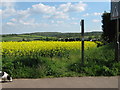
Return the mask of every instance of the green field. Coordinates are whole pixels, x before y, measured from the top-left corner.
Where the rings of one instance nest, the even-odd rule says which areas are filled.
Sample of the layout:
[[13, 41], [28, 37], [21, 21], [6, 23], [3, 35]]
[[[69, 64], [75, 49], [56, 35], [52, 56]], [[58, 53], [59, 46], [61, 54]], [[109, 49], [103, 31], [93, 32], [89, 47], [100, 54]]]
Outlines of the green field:
[[[81, 33], [67, 33], [53, 32], [39, 32], [37, 33], [33, 33], [19, 34], [13, 34], [1, 35], [2, 39], [2, 41], [34, 41], [38, 40], [37, 41], [39, 40], [42, 41], [40, 40], [45, 41], [65, 41], [65, 39], [69, 39], [68, 38], [73, 40], [76, 41], [80, 41], [81, 39]], [[101, 36], [102, 32], [86, 32], [85, 35], [85, 40], [96, 39], [97, 40], [101, 38]]]
[[[85, 65], [81, 64], [81, 53], [80, 46], [78, 49], [76, 46], [72, 46], [75, 45], [79, 46], [80, 44], [77, 45], [76, 42], [64, 42], [61, 44], [62, 42], [54, 42], [50, 42], [47, 44], [48, 42], [45, 42], [37, 45], [34, 41], [32, 45], [32, 42], [4, 42], [4, 46], [2, 52], [2, 69], [7, 72], [10, 73], [13, 78], [34, 78], [53, 77], [61, 77], [80, 76], [115, 76], [120, 75], [120, 61], [119, 63], [114, 60], [115, 55], [114, 54], [114, 44], [109, 44], [99, 47], [94, 46], [94, 42], [90, 42], [93, 44], [87, 45], [87, 48], [85, 48], [85, 60], [84, 64]], [[39, 47], [37, 48], [41, 47], [40, 52], [35, 46]], [[39, 45], [45, 45], [44, 47], [42, 46], [42, 47]], [[32, 48], [26, 48], [30, 46]], [[24, 52], [28, 52], [29, 53], [24, 53]], [[52, 49], [52, 45], [54, 45], [53, 47]], [[39, 41], [36, 42], [39, 43]], [[69, 46], [70, 48], [67, 47]]]

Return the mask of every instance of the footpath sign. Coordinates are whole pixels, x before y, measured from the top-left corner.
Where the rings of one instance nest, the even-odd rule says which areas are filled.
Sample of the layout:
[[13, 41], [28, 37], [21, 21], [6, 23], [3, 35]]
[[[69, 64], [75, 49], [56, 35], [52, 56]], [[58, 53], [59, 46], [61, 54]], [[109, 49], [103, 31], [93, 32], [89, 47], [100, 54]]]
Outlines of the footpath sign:
[[116, 36], [115, 34], [116, 38], [116, 42], [115, 53], [115, 59], [116, 61], [120, 61], [120, 39], [119, 41], [120, 37], [120, 21], [119, 23], [120, 19], [120, 0], [112, 0], [111, 3], [111, 20], [116, 20], [117, 23], [116, 28]]
[[112, 0], [111, 5], [111, 20], [120, 18], [120, 0]]

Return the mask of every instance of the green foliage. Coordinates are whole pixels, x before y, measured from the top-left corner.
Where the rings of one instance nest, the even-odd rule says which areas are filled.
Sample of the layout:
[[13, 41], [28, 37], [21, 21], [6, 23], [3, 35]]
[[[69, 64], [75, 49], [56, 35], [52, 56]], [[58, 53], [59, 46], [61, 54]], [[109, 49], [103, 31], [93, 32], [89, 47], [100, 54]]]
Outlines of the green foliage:
[[103, 46], [105, 44], [103, 42], [99, 41], [95, 41], [95, 42], [97, 45], [97, 47]]
[[[115, 36], [117, 24], [117, 20], [111, 20], [111, 13], [104, 12], [106, 13], [103, 13], [102, 17], [102, 21], [103, 25], [102, 26], [103, 32], [102, 37], [104, 41], [105, 42], [109, 42], [107, 43], [112, 42], [115, 40]], [[119, 25], [119, 27], [120, 27], [120, 26]]]
[[120, 69], [119, 71], [120, 67], [120, 62], [118, 62], [118, 63], [114, 61], [114, 49], [112, 47], [115, 45], [111, 44], [106, 45], [108, 46], [103, 46], [98, 48], [94, 48], [90, 50], [86, 51], [85, 52], [85, 62], [84, 66], [80, 64], [82, 63], [79, 61], [76, 62], [71, 65], [70, 65], [69, 69], [70, 67], [70, 70], [80, 73], [82, 74], [80, 75], [89, 76], [115, 76], [120, 74]]
[[115, 76], [120, 75], [120, 62], [115, 62], [114, 59], [114, 48], [113, 50], [114, 44], [108, 44], [108, 45], [97, 48], [95, 48], [89, 49], [85, 51], [85, 64], [83, 65], [81, 65], [80, 55], [80, 51], [74, 51], [69, 53], [69, 58], [65, 57], [55, 57], [55, 55], [52, 59], [48, 57], [43, 57], [37, 56], [31, 57], [27, 56], [21, 57], [3, 57], [2, 62], [3, 63], [2, 66], [3, 70], [9, 73], [10, 73], [13, 78], [35, 78], [52, 77], [60, 77], [77, 76]]

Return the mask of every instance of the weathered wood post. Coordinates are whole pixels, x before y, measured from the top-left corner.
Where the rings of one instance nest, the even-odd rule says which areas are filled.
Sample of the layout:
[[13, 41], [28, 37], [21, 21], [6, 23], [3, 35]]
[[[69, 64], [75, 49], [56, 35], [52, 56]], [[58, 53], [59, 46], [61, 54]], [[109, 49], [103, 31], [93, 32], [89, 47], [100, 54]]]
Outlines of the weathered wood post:
[[119, 25], [119, 19], [117, 19], [117, 25], [116, 38], [116, 60], [119, 61], [120, 61], [120, 55], [119, 57], [120, 54], [120, 50], [119, 52], [120, 48], [119, 45], [120, 47], [119, 39], [119, 28], [120, 30]]
[[81, 20], [81, 30], [82, 42], [82, 48], [81, 46], [82, 50], [81, 57], [82, 61], [82, 65], [84, 65], [84, 20]]

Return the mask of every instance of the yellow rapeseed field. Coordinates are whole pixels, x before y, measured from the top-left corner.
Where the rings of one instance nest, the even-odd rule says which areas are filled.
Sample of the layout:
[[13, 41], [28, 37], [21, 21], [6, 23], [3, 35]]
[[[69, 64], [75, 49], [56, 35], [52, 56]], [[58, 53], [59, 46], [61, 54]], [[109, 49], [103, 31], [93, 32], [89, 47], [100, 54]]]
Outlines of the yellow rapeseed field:
[[[2, 55], [5, 56], [30, 56], [32, 55], [37, 56], [35, 55], [42, 56], [52, 56], [64, 54], [67, 52], [74, 50], [80, 50], [81, 48], [81, 41], [68, 42], [54, 41], [34, 41], [26, 42], [22, 41], [24, 42], [1, 42], [2, 48]], [[88, 41], [85, 41], [85, 49], [92, 48], [97, 46], [96, 43]]]

